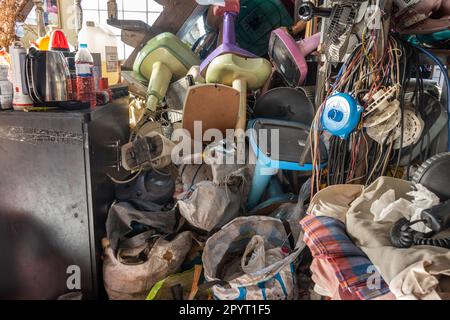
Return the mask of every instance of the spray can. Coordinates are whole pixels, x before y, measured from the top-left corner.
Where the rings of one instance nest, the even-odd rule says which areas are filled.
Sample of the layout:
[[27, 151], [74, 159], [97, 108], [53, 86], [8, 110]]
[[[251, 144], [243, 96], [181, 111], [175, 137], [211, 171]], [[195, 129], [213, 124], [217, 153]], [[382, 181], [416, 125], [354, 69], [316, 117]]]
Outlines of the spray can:
[[27, 54], [26, 50], [20, 42], [17, 42], [10, 47], [11, 63], [12, 68], [13, 88], [13, 109], [19, 111], [23, 111], [27, 107], [33, 107], [33, 102], [30, 97], [27, 85], [25, 69], [25, 63]]

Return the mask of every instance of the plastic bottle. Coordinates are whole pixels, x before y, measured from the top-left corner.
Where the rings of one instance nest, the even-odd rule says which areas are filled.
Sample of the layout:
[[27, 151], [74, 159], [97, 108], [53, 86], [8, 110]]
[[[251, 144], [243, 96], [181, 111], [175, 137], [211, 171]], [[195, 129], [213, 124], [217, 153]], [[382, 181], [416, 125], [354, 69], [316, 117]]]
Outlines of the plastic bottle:
[[87, 44], [80, 44], [80, 47], [75, 57], [76, 71], [76, 85], [77, 89], [76, 93], [77, 99], [82, 102], [90, 102], [91, 107], [96, 107], [96, 95], [94, 79], [92, 71], [93, 65], [93, 60], [92, 56], [89, 51]]
[[100, 53], [101, 55], [102, 76], [107, 77], [110, 85], [114, 85], [118, 83], [120, 78], [120, 66], [118, 58], [118, 49], [117, 38], [107, 26], [99, 26], [91, 21], [87, 21], [78, 34], [78, 39], [79, 43], [84, 43], [88, 45], [91, 53]]

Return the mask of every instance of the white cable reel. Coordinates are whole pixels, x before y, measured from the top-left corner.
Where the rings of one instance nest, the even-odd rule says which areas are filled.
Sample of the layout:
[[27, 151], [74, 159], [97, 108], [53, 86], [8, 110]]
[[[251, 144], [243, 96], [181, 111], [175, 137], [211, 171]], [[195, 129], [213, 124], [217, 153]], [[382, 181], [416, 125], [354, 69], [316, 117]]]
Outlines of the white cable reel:
[[395, 140], [394, 145], [394, 149], [400, 149], [400, 144], [402, 148], [404, 148], [413, 145], [419, 142], [421, 136], [424, 129], [424, 122], [413, 110], [409, 109], [405, 109], [403, 117], [403, 142], [400, 138], [401, 132], [401, 128], [399, 127], [395, 130], [399, 137]]

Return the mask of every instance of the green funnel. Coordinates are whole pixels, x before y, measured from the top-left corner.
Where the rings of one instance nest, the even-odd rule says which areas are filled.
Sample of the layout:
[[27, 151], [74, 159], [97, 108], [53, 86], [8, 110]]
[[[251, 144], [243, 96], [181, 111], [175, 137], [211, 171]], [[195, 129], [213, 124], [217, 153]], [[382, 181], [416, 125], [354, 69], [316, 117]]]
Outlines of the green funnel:
[[139, 53], [135, 61], [133, 69], [136, 74], [143, 77], [149, 81], [147, 93], [148, 97], [147, 102], [147, 108], [152, 111], [156, 110], [158, 104], [163, 99], [172, 80], [176, 81], [184, 76], [192, 66], [200, 64], [199, 57], [190, 50], [179, 38], [172, 34], [165, 32], [151, 39]]

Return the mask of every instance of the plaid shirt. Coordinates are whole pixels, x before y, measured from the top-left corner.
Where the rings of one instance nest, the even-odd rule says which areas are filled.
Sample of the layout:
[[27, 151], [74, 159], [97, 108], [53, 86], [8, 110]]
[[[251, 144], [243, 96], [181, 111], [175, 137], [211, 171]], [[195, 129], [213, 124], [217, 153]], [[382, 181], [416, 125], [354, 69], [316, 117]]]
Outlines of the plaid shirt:
[[[386, 294], [390, 292], [389, 287], [361, 249], [354, 244], [347, 234], [344, 223], [336, 219], [328, 217], [324, 217], [306, 216], [300, 223], [304, 231], [304, 241], [311, 251], [314, 258], [325, 259], [330, 263], [333, 269], [342, 289], [347, 290], [362, 300], [372, 299]], [[373, 288], [368, 285], [377, 273], [379, 277], [379, 287]]]

